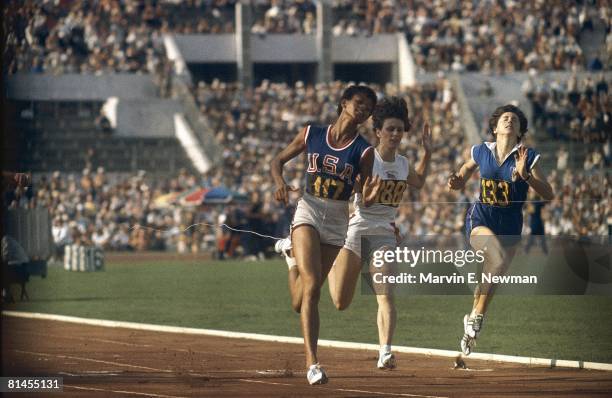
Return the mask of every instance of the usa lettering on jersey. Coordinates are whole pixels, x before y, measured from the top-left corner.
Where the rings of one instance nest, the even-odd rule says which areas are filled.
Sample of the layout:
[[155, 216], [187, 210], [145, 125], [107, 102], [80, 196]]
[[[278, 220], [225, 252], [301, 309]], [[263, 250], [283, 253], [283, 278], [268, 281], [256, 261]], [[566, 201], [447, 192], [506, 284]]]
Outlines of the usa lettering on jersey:
[[340, 173], [337, 172], [337, 167], [339, 160], [337, 157], [327, 154], [323, 159], [320, 166], [316, 163], [321, 154], [315, 153], [308, 153], [308, 164], [307, 173], [322, 173], [322, 172], [331, 176], [336, 176], [341, 179], [349, 182], [352, 180], [354, 169], [351, 164], [344, 164], [344, 170]]
[[308, 126], [306, 132], [307, 158], [306, 181], [306, 192], [317, 197], [338, 200], [348, 200], [352, 192], [360, 160], [362, 155], [369, 145], [361, 136], [356, 136], [351, 143], [342, 148], [333, 148], [329, 143], [328, 137], [331, 126]]

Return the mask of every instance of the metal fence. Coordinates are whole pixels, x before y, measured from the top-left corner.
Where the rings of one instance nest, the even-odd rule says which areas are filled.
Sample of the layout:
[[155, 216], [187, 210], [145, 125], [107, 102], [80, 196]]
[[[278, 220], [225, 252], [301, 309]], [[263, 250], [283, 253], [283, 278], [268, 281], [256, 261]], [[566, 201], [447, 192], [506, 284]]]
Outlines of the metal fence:
[[51, 217], [47, 208], [34, 208], [32, 209], [8, 209], [5, 213], [5, 234], [12, 237], [22, 246], [30, 260], [48, 260], [54, 252], [54, 245], [51, 233]]

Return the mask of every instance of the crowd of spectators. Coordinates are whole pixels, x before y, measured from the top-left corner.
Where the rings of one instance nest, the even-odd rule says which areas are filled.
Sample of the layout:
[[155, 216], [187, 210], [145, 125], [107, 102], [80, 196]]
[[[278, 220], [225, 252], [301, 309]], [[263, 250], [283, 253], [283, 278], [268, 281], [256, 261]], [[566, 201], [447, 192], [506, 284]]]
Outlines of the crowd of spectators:
[[[581, 33], [603, 24], [606, 30], [607, 55], [612, 45], [611, 18], [608, 2], [603, 0], [505, 1], [457, 1], [395, 0], [373, 1], [333, 0], [332, 7], [334, 18], [332, 30], [333, 35], [370, 35], [384, 33], [402, 33], [406, 35], [419, 70], [430, 72], [439, 70], [496, 72], [501, 73], [535, 68], [539, 70], [603, 69], [608, 67], [609, 59], [585, 60], [578, 40]], [[28, 0], [7, 2], [3, 17], [4, 28], [7, 33], [5, 63], [9, 72], [89, 73], [107, 71], [153, 73], [163, 57], [162, 34], [167, 33], [194, 34], [235, 32], [235, 0], [140, 1], [136, 0], [61, 1]], [[290, 33], [313, 34], [316, 29], [316, 2], [312, 0], [252, 0], [253, 20], [250, 32], [258, 34]]]
[[[148, 250], [166, 248], [171, 250], [192, 251], [212, 249], [230, 256], [241, 251], [250, 256], [260, 256], [274, 242], [220, 228], [200, 226], [184, 231], [189, 225], [202, 222], [215, 225], [222, 223], [278, 237], [286, 235], [298, 194], [293, 194], [289, 208], [280, 207], [272, 198], [274, 187], [269, 178], [269, 165], [273, 155], [286, 145], [300, 128], [309, 123], [328, 123], [337, 117], [336, 107], [345, 84], [337, 82], [312, 86], [299, 82], [293, 87], [265, 82], [257, 88], [240, 91], [238, 85], [216, 81], [209, 85], [199, 84], [196, 94], [220, 145], [224, 150], [222, 164], [200, 178], [184, 172], [175, 179], [148, 179], [144, 174], [125, 179], [109, 179], [102, 168], [94, 172], [87, 168], [81, 176], [56, 174], [35, 179], [35, 191], [31, 196], [30, 205], [49, 207], [53, 216], [58, 243], [80, 242], [117, 250]], [[452, 200], [452, 194], [447, 194], [438, 176], [447, 175], [461, 148], [462, 132], [457, 120], [459, 111], [449, 82], [442, 77], [436, 81], [417, 87], [406, 93], [399, 93], [392, 87], [374, 87], [379, 95], [403, 95], [408, 101], [414, 129], [404, 139], [401, 150], [414, 160], [417, 155], [420, 130], [425, 120], [430, 123], [437, 149], [432, 160], [432, 193], [441, 195], [435, 200]], [[210, 207], [205, 210], [181, 207], [157, 208], [153, 199], [171, 192], [187, 191], [196, 186], [213, 187], [220, 186], [251, 195], [250, 204], [221, 207]], [[301, 187], [305, 160], [301, 157], [286, 166], [285, 178], [294, 186]], [[412, 224], [408, 221], [422, 210], [407, 207], [401, 211], [406, 228]], [[433, 228], [432, 219], [442, 219], [439, 207], [427, 211], [435, 213], [426, 226]], [[431, 199], [429, 194], [413, 192], [411, 200]], [[371, 125], [362, 126], [361, 133], [373, 140]], [[129, 229], [137, 224], [150, 226], [155, 229]], [[19, 205], [19, 200], [10, 199], [12, 206]], [[457, 227], [453, 225], [444, 227], [444, 231]]]
[[609, 236], [612, 232], [612, 176], [601, 169], [592, 169], [583, 171], [565, 170], [555, 170], [550, 174], [549, 178], [557, 199], [544, 207], [543, 216], [546, 234], [555, 235], [588, 236]]
[[[607, 1], [567, 1], [563, 0], [545, 1], [436, 1], [414, 0], [357, 1], [335, 0], [333, 35], [366, 35], [401, 32], [405, 34], [411, 46], [417, 67], [423, 71], [433, 72], [441, 70], [494, 72], [501, 73], [534, 68], [541, 70], [569, 70], [573, 68], [581, 69], [586, 65], [578, 39], [581, 32], [594, 29], [596, 19], [601, 20], [606, 27], [607, 43], [612, 44], [610, 32], [611, 17]], [[610, 60], [598, 59], [590, 67], [601, 68]]]
[[[164, 193], [184, 191], [196, 185], [197, 179], [183, 170], [178, 177], [165, 179], [149, 179], [144, 172], [129, 177], [107, 174], [101, 166], [94, 173], [85, 168], [81, 174], [64, 174], [57, 171], [50, 175], [43, 174], [34, 176], [32, 187], [24, 192], [13, 193], [5, 198], [5, 204], [11, 207], [48, 207], [52, 216], [52, 234], [60, 256], [65, 246], [71, 244], [94, 245], [104, 249], [115, 250], [176, 250], [187, 251], [188, 241], [180, 229], [197, 222], [195, 212], [179, 208], [156, 208], [152, 199]], [[211, 232], [206, 228], [198, 228], [204, 245], [204, 237]], [[149, 229], [133, 228], [137, 225], [147, 225]]]
[[588, 74], [579, 79], [574, 73], [568, 80], [555, 79], [550, 82], [536, 79], [534, 73], [523, 83], [523, 91], [531, 104], [534, 124], [536, 129], [545, 133], [547, 138], [555, 140], [575, 141], [586, 143], [604, 143], [610, 140], [610, 131], [612, 131], [612, 103], [609, 91], [609, 82], [602, 72], [597, 76]]
[[[329, 123], [336, 117], [336, 106], [345, 84], [337, 82], [313, 86], [299, 82], [292, 86], [264, 81], [259, 87], [242, 90], [237, 83], [214, 82], [198, 84], [195, 95], [223, 151], [223, 162], [204, 175], [196, 176], [184, 170], [176, 177], [162, 178], [141, 173], [131, 176], [110, 176], [101, 168], [84, 170], [80, 175], [56, 173], [35, 176], [33, 189], [4, 197], [8, 206], [43, 206], [49, 208], [53, 217], [53, 235], [59, 247], [73, 243], [92, 244], [110, 250], [168, 250], [182, 252], [210, 252], [222, 257], [244, 256], [254, 259], [270, 253], [273, 240], [229, 230], [220, 224], [278, 237], [285, 237], [299, 193], [292, 193], [288, 208], [281, 206], [273, 200], [274, 185], [269, 177], [269, 167], [272, 156], [284, 147], [305, 124], [312, 123]], [[400, 152], [406, 154], [411, 162], [416, 162], [419, 155], [420, 132], [425, 121], [431, 125], [434, 146], [429, 175], [424, 190], [408, 190], [400, 208], [397, 224], [403, 234], [462, 234], [466, 208], [477, 197], [478, 179], [475, 174], [464, 192], [449, 192], [446, 187], [447, 176], [469, 157], [469, 148], [465, 145], [459, 109], [451, 83], [442, 74], [436, 80], [418, 85], [405, 92], [400, 92], [393, 86], [372, 86], [379, 95], [402, 95], [407, 101], [413, 128], [402, 140]], [[608, 234], [612, 191], [611, 178], [605, 171], [610, 155], [600, 151], [590, 152], [582, 171], [570, 170], [567, 163], [567, 151], [563, 149], [557, 154], [557, 169], [549, 176], [557, 195], [554, 202], [545, 206], [543, 213], [548, 234]], [[224, 206], [191, 207], [179, 205], [160, 205], [156, 199], [169, 193], [188, 192], [198, 187], [215, 187], [219, 186], [250, 195], [249, 203]], [[305, 158], [301, 156], [286, 165], [284, 176], [291, 186], [302, 187]], [[371, 126], [365, 123], [359, 131], [374, 144]], [[148, 228], [133, 228], [137, 224]]]
[[316, 30], [316, 8], [315, 1], [311, 0], [255, 0], [253, 3], [253, 24], [251, 28], [251, 32], [257, 34], [266, 34], [285, 33], [314, 34]]
[[3, 26], [6, 37], [4, 60], [5, 71], [9, 73], [24, 72], [61, 74], [66, 73], [98, 73], [109, 72], [164, 73], [164, 62], [165, 54], [162, 34], [167, 33], [231, 33], [234, 29], [234, 0], [194, 1], [155, 1], [145, 2], [137, 0], [59, 1], [26, 0], [22, 1], [10, 1], [5, 4], [3, 16]]
[[219, 225], [224, 224], [233, 228], [252, 230], [265, 234], [278, 236], [287, 235], [289, 220], [283, 218], [283, 209], [275, 209], [273, 219], [263, 207], [258, 192], [252, 192], [249, 203], [212, 206], [187, 206], [174, 202], [162, 205], [156, 199], [163, 195], [190, 192], [206, 184], [206, 180], [182, 169], [177, 177], [168, 178], [150, 177], [143, 171], [135, 175], [107, 174], [102, 166], [93, 172], [85, 168], [82, 173], [54, 173], [34, 175], [32, 184], [25, 188], [19, 187], [6, 192], [3, 204], [9, 208], [47, 207], [52, 215], [52, 236], [57, 248], [56, 258], [61, 258], [67, 245], [78, 245], [93, 246], [112, 251], [172, 251], [182, 253], [209, 253], [221, 258], [241, 255], [248, 258], [261, 258], [270, 250], [273, 242], [253, 235], [237, 233]]
[[[279, 236], [286, 234], [292, 211], [260, 201], [259, 194], [253, 194], [250, 204], [200, 208], [187, 208], [179, 206], [156, 208], [153, 198], [167, 192], [187, 190], [203, 181], [185, 172], [176, 177], [164, 180], [147, 178], [142, 174], [130, 177], [107, 177], [100, 168], [95, 174], [85, 170], [82, 175], [54, 173], [50, 176], [35, 176], [34, 188], [17, 189], [8, 193], [6, 198], [10, 207], [44, 206], [50, 208], [53, 218], [52, 234], [57, 247], [57, 257], [61, 258], [64, 246], [72, 244], [93, 245], [111, 251], [136, 251], [163, 250], [184, 253], [211, 253], [221, 258], [240, 256], [251, 259], [260, 258], [270, 251], [272, 240], [229, 230], [218, 226], [223, 223], [233, 227]], [[609, 235], [612, 227], [611, 213], [612, 177], [600, 169], [583, 171], [557, 169], [550, 174], [549, 179], [556, 193], [556, 199], [543, 207], [542, 218], [548, 235]], [[401, 207], [397, 225], [403, 234], [461, 234], [466, 210], [471, 198], [464, 195], [455, 195], [435, 187], [444, 185], [447, 177], [438, 170], [430, 174], [425, 191], [409, 193]], [[524, 233], [529, 233], [529, 220], [530, 204], [527, 204]], [[473, 180], [466, 191], [475, 194], [478, 184]], [[538, 200], [536, 196], [530, 196], [529, 200]], [[206, 223], [189, 228], [195, 223]], [[439, 191], [436, 196], [428, 192]], [[138, 224], [149, 228], [137, 228]]]

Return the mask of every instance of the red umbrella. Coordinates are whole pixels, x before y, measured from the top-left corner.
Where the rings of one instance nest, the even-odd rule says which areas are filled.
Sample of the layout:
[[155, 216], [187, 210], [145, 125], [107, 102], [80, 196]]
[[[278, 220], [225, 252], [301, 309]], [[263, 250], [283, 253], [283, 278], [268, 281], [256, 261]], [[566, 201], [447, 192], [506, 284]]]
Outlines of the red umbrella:
[[206, 193], [210, 191], [210, 189], [206, 188], [200, 188], [190, 193], [182, 198], [181, 199], [181, 204], [187, 206], [196, 206], [202, 203], [203, 200], [206, 194]]

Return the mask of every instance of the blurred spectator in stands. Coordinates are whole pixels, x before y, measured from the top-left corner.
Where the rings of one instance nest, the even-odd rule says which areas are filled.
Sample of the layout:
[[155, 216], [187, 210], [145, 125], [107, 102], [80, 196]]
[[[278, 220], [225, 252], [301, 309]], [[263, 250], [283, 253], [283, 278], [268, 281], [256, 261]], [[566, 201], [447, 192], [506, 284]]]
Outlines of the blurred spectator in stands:
[[486, 80], [483, 85], [483, 86], [480, 91], [480, 94], [481, 96], [490, 97], [494, 95], [494, 90], [489, 80]]
[[81, 188], [83, 192], [90, 193], [93, 191], [93, 181], [90, 173], [90, 169], [89, 168], [85, 168], [84, 170], [83, 168], [82, 176], [80, 182], [80, 188]]
[[558, 170], [562, 172], [566, 169], [568, 165], [568, 161], [569, 153], [564, 145], [560, 147], [556, 155], [557, 157], [557, 162], [556, 166]]
[[[261, 234], [268, 234], [265, 223], [265, 216], [263, 212], [263, 203], [261, 200], [259, 191], [252, 191], [249, 205], [245, 215], [246, 219], [245, 230], [252, 231]], [[263, 258], [265, 249], [264, 244], [264, 238], [258, 236], [254, 234], [241, 234], [240, 238], [241, 244], [245, 251], [245, 258], [249, 260], [255, 260]]]
[[145, 251], [149, 249], [149, 241], [148, 237], [150, 233], [147, 229], [141, 228], [134, 228], [132, 231], [131, 241], [130, 244], [135, 251]]
[[29, 173], [16, 173], [3, 171], [2, 176], [3, 208], [28, 208], [36, 203], [32, 200], [34, 196], [31, 174]]
[[107, 178], [106, 176], [104, 167], [99, 167], [97, 168], [95, 176], [93, 178], [93, 182], [94, 192], [97, 194], [101, 192], [104, 188], [107, 183]]
[[72, 237], [66, 220], [67, 216], [64, 215], [64, 217], [58, 215], [53, 219], [52, 230], [52, 235], [55, 246], [54, 257], [54, 261], [59, 261], [63, 258], [64, 254], [65, 246], [72, 243]]
[[532, 193], [528, 196], [530, 201], [527, 205], [527, 212], [529, 215], [529, 233], [530, 235], [527, 244], [525, 248], [525, 252], [528, 253], [533, 245], [536, 244], [536, 237], [539, 237], [542, 249], [542, 250], [546, 255], [548, 253], [544, 225], [542, 218], [542, 209], [546, 202], [536, 200], [537, 196]]
[[605, 94], [608, 94], [608, 90], [609, 86], [604, 74], [600, 73], [597, 80], [596, 87], [596, 93], [598, 97], [600, 97]]
[[92, 235], [92, 243], [97, 247], [101, 249], [106, 249], [109, 247], [110, 235], [107, 229], [103, 227], [98, 227]]
[[172, 93], [173, 76], [174, 64], [171, 60], [166, 59], [160, 63], [161, 69], [159, 75], [158, 74], [159, 82], [160, 96], [163, 98], [167, 98], [171, 97]]
[[162, 251], [166, 250], [166, 245], [164, 237], [162, 231], [157, 231], [157, 230], [152, 233], [151, 240], [151, 242], [149, 246], [150, 250], [158, 251]]
[[134, 249], [130, 243], [130, 236], [128, 232], [128, 226], [124, 224], [121, 224], [118, 231], [116, 233], [111, 239], [110, 243], [110, 247], [115, 250], [120, 251], [133, 251]]
[[231, 239], [231, 232], [225, 225], [228, 221], [228, 215], [226, 211], [218, 215], [216, 232], [217, 246], [217, 257], [219, 260], [223, 260], [233, 255], [233, 249]]
[[94, 122], [97, 129], [102, 132], [108, 134], [112, 133], [113, 130], [110, 121], [104, 114], [100, 113], [96, 118]]

